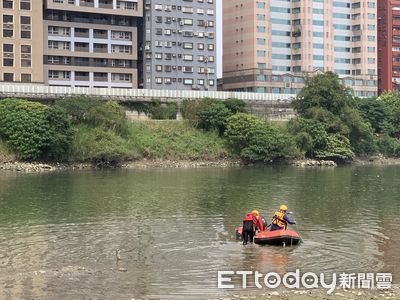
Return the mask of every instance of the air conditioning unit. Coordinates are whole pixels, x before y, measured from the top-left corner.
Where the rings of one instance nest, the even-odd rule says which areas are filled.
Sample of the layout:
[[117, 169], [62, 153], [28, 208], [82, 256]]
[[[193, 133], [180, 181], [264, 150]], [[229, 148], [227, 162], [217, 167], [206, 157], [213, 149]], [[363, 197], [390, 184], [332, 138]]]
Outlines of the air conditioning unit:
[[174, 65], [173, 64], [172, 69], [176, 70], [178, 68], [176, 67], [178, 66]]
[[150, 46], [146, 45], [145, 48], [146, 51], [150, 50]]
[[175, 58], [178, 56], [176, 54], [172, 54], [172, 57]]
[[178, 31], [174, 29], [173, 28], [172, 33], [176, 33]]
[[193, 34], [194, 36], [198, 36], [198, 32], [194, 32]]
[[178, 33], [181, 34], [182, 32], [182, 30], [178, 30]]
[[184, 21], [180, 21], [179, 24], [179, 25], [183, 26], [184, 25]]
[[173, 16], [172, 21], [176, 21], [176, 18], [174, 17]]

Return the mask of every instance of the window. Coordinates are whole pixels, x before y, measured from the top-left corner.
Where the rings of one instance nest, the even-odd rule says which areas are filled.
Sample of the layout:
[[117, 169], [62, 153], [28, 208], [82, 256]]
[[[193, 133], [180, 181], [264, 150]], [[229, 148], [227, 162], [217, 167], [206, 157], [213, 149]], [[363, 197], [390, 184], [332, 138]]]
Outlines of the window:
[[3, 37], [13, 37], [13, 31], [14, 27], [13, 22], [13, 16], [11, 15], [3, 15]]
[[4, 58], [3, 61], [3, 66], [6, 67], [13, 67], [14, 65], [14, 60], [10, 58]]
[[20, 9], [23, 10], [31, 10], [31, 1], [29, 0], [20, 0]]
[[186, 78], [183, 80], [183, 84], [186, 85], [193, 85], [193, 79]]
[[21, 82], [22, 82], [26, 83], [31, 82], [31, 74], [21, 74]]
[[20, 17], [21, 29], [21, 38], [26, 39], [30, 39], [31, 37], [31, 17], [27, 16], [22, 16]]
[[13, 7], [13, 1], [11, 0], [5, 0], [1, 1], [3, 2], [3, 8], [6, 9], [12, 9]]
[[14, 51], [14, 45], [12, 44], [3, 44], [3, 52], [6, 53], [13, 53]]
[[21, 45], [21, 67], [31, 67], [31, 45]]
[[14, 81], [14, 74], [12, 73], [4, 73], [3, 78], [4, 81], [6, 82], [10, 82]]

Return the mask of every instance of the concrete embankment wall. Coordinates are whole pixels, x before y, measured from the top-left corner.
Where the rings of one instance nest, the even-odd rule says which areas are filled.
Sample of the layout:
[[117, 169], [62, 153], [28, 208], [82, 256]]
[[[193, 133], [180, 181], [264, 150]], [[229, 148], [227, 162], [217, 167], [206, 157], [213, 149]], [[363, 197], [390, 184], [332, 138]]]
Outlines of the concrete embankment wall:
[[274, 121], [288, 121], [296, 116], [295, 111], [290, 106], [290, 101], [246, 101], [246, 107], [251, 114]]
[[[290, 103], [286, 101], [284, 102], [250, 101], [246, 101], [246, 107], [249, 113], [269, 120], [276, 121], [287, 121], [295, 117], [295, 111], [290, 107]], [[135, 110], [126, 109], [126, 114], [128, 119], [132, 121], [143, 120], [149, 120], [150, 118], [143, 112], [139, 112]], [[181, 119], [181, 114], [178, 110], [177, 119]]]

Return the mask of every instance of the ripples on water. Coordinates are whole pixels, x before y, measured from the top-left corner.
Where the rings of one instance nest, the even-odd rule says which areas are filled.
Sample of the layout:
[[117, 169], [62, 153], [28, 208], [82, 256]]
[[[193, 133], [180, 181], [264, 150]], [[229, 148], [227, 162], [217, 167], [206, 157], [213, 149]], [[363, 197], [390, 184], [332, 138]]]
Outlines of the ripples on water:
[[[122, 171], [108, 172], [78, 172], [37, 175], [0, 175], [0, 298], [80, 298], [84, 295], [96, 298], [160, 297], [165, 298], [200, 299], [224, 294], [216, 288], [216, 275], [219, 270], [250, 270], [264, 272], [275, 271], [282, 274], [299, 268], [302, 272], [359, 272], [390, 271], [399, 276], [400, 256], [397, 249], [400, 245], [396, 238], [396, 232], [399, 228], [399, 200], [398, 167], [380, 168], [340, 168], [333, 170], [305, 170], [289, 168]], [[286, 202], [294, 213], [299, 225], [293, 228], [301, 233], [304, 243], [299, 247], [289, 248], [263, 247], [252, 245], [244, 247], [235, 240], [234, 228], [240, 224], [244, 213], [255, 208], [260, 209], [269, 219], [280, 202]], [[122, 260], [117, 262], [115, 252], [119, 248]]]

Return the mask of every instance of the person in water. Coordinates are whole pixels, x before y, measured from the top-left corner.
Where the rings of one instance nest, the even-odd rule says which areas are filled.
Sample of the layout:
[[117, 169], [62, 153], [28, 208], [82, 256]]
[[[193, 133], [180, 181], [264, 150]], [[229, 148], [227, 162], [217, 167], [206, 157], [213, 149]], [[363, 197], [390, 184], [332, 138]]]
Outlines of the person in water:
[[242, 234], [243, 238], [243, 245], [246, 245], [248, 242], [253, 243], [254, 236], [257, 230], [258, 231], [262, 231], [264, 227], [263, 226], [262, 220], [259, 215], [259, 213], [257, 210], [253, 210], [251, 213], [247, 213], [243, 220]]
[[270, 230], [272, 231], [286, 229], [287, 225], [288, 224], [293, 225], [297, 223], [293, 221], [288, 217], [287, 211], [288, 207], [286, 205], [282, 205], [278, 208], [280, 209], [276, 212], [275, 213], [272, 219], [272, 222]]
[[252, 213], [255, 217], [256, 219], [256, 231], [263, 231], [265, 227], [264, 224], [264, 218], [260, 215], [258, 210], [253, 210]]

